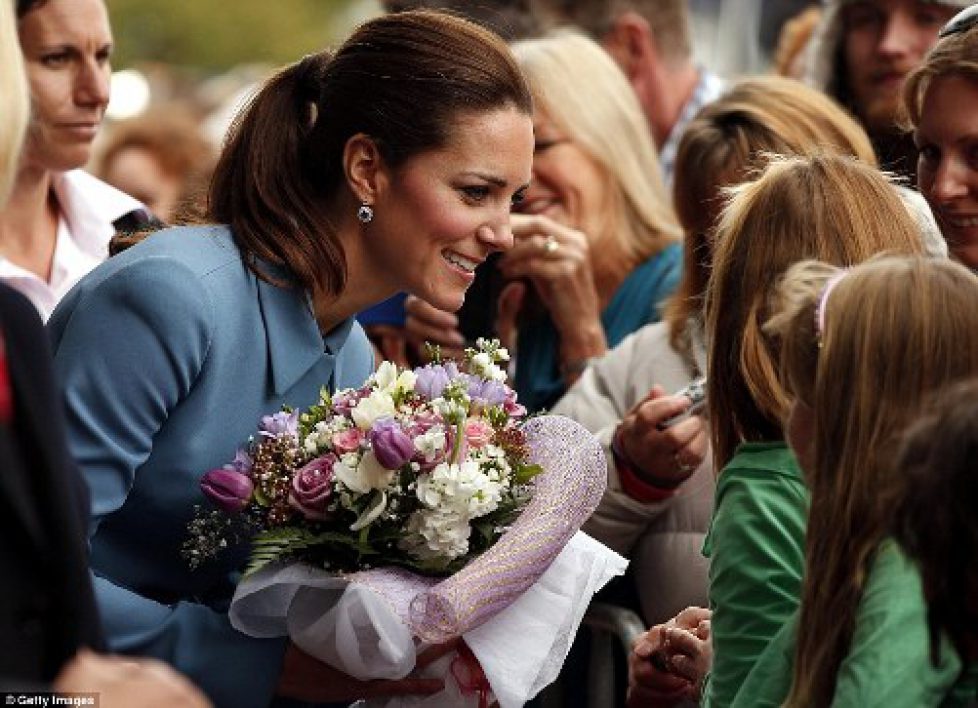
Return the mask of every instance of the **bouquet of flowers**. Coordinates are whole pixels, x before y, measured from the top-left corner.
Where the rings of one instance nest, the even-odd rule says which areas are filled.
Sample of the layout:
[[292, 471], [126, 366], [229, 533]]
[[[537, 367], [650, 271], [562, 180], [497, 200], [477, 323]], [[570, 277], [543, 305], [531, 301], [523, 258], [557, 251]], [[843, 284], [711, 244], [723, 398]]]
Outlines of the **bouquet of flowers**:
[[530, 481], [542, 468], [527, 463], [528, 448], [520, 423], [525, 415], [500, 366], [509, 356], [495, 341], [480, 340], [477, 349], [467, 349], [462, 364], [437, 362], [415, 370], [401, 370], [385, 361], [361, 388], [322, 393], [319, 402], [306, 411], [286, 410], [263, 418], [257, 436], [228, 465], [205, 473], [200, 486], [217, 508], [196, 514], [183, 553], [193, 568], [244, 538], [251, 538], [252, 550], [248, 574], [279, 559], [290, 558], [332, 571], [353, 571], [380, 566], [403, 566], [423, 574], [450, 575], [493, 544], [530, 499]]
[[402, 678], [414, 669], [417, 653], [427, 645], [463, 636], [465, 644], [459, 656], [429, 666], [428, 673], [446, 678], [446, 690], [434, 697], [389, 699], [385, 705], [463, 706], [485, 704], [490, 692], [503, 708], [521, 705], [556, 677], [592, 594], [626, 566], [625, 560], [578, 531], [604, 493], [606, 468], [600, 444], [574, 421], [554, 416], [527, 417], [505, 380], [506, 351], [496, 341], [479, 341], [460, 363], [440, 361], [409, 371], [384, 362], [360, 389], [323, 392], [317, 404], [304, 411], [285, 410], [263, 418], [256, 436], [228, 465], [204, 474], [201, 488], [217, 509], [197, 510], [183, 553], [194, 568], [231, 546], [250, 539], [252, 552], [246, 573], [236, 590], [229, 613], [234, 627], [256, 638], [288, 635], [302, 650], [359, 679]]

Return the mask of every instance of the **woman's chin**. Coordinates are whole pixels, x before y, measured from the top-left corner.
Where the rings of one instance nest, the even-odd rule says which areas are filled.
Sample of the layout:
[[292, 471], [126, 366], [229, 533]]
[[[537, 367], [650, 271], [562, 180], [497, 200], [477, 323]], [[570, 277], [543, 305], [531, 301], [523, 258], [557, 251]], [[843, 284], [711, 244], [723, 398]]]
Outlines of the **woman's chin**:
[[444, 289], [436, 293], [429, 292], [424, 294], [418, 294], [418, 297], [425, 300], [434, 307], [447, 312], [455, 312], [459, 310], [464, 303], [466, 289]]

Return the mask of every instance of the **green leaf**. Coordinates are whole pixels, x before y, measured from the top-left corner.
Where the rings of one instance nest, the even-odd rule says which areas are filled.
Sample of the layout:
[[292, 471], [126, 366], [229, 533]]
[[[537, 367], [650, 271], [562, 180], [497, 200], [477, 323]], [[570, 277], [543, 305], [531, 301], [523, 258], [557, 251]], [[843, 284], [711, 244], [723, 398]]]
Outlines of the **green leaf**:
[[544, 470], [542, 466], [538, 464], [524, 465], [526, 464], [518, 464], [516, 467], [514, 477], [515, 481], [520, 484], [526, 484], [536, 476], [544, 472]]

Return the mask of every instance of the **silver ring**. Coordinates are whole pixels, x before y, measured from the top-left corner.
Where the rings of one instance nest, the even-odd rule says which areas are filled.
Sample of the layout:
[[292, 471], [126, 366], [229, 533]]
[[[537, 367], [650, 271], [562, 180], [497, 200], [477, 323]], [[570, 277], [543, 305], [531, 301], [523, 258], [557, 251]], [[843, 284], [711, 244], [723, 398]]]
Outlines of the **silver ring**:
[[544, 249], [545, 253], [549, 255], [555, 253], [559, 248], [559, 244], [556, 239], [552, 236], [548, 236], [544, 244]]

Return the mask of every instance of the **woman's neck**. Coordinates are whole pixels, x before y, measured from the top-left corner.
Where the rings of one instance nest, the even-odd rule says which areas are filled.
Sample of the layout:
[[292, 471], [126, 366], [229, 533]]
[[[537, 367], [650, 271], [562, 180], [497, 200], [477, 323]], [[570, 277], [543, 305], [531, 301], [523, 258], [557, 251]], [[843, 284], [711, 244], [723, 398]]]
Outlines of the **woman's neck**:
[[364, 237], [358, 224], [352, 219], [341, 222], [337, 230], [337, 237], [342, 245], [346, 262], [346, 285], [338, 295], [320, 297], [314, 304], [314, 313], [320, 329], [323, 333], [327, 333], [345, 320], [370, 307], [394, 295], [397, 290], [390, 288], [388, 275], [377, 268], [362, 248]]
[[19, 172], [10, 199], [0, 214], [0, 256], [33, 273], [47, 282], [50, 276], [57, 236], [58, 218], [58, 207], [52, 188], [52, 176], [50, 171], [31, 167], [22, 167]]

